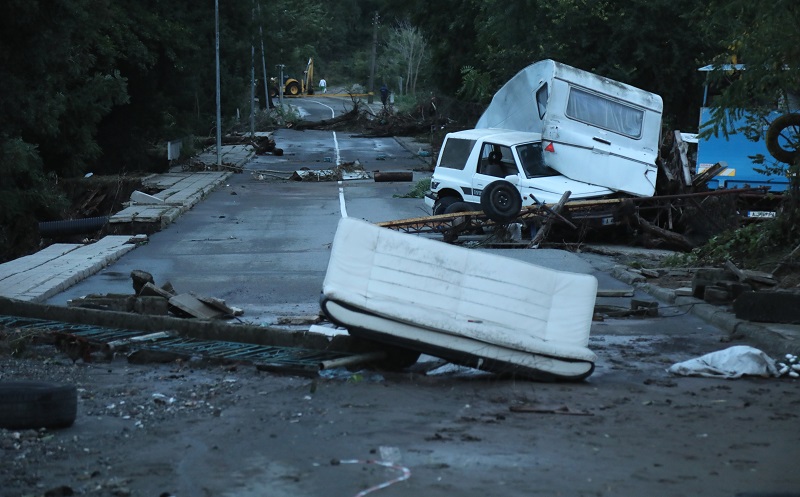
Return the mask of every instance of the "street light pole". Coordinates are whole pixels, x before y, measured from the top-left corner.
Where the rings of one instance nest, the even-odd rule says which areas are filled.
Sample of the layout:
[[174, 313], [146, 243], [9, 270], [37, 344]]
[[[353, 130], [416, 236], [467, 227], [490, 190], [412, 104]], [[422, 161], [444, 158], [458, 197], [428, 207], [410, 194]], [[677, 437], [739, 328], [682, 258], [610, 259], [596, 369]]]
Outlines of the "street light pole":
[[377, 43], [378, 23], [379, 16], [377, 10], [374, 15], [373, 26], [373, 42], [371, 58], [371, 68], [369, 82], [369, 90], [368, 103], [373, 103], [374, 91], [374, 79], [376, 60]]
[[219, 0], [215, 0], [215, 32], [216, 46], [215, 50], [216, 64], [216, 137], [217, 165], [218, 169], [221, 169], [222, 162], [221, 159], [221, 144], [222, 140], [221, 135], [221, 103], [220, 64], [220, 59], [219, 55], [220, 47], [219, 20]]

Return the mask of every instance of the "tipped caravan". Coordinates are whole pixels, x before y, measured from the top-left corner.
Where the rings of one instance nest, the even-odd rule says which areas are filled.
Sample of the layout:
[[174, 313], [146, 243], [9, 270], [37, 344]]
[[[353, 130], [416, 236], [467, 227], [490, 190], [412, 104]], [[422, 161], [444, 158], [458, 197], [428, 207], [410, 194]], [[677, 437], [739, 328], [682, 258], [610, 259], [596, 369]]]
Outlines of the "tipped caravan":
[[518, 73], [499, 90], [478, 122], [475, 128], [496, 128], [537, 133], [541, 135], [545, 164], [570, 179], [638, 196], [652, 196], [655, 192], [657, 169], [655, 163], [657, 157], [663, 104], [659, 95], [551, 60], [543, 60], [529, 66]]

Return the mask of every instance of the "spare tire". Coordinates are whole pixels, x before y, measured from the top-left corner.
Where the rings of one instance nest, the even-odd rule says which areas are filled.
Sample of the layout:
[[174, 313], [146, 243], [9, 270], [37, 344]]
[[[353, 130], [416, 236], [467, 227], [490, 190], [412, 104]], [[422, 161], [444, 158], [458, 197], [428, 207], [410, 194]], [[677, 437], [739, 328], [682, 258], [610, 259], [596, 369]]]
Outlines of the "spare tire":
[[800, 158], [800, 149], [796, 148], [792, 149], [784, 148], [785, 140], [780, 140], [784, 131], [788, 128], [793, 127], [793, 139], [797, 140], [800, 139], [800, 114], [796, 113], [791, 113], [782, 115], [773, 121], [767, 130], [765, 139], [767, 149], [772, 156], [778, 161], [792, 165]]
[[71, 426], [75, 421], [77, 413], [77, 388], [72, 385], [33, 381], [16, 381], [14, 382], [0, 382], [0, 428], [15, 429], [62, 428]]
[[504, 180], [498, 180], [490, 183], [481, 193], [481, 206], [488, 218], [496, 222], [503, 223], [510, 222], [517, 218], [522, 208], [522, 198], [517, 188], [509, 182]]

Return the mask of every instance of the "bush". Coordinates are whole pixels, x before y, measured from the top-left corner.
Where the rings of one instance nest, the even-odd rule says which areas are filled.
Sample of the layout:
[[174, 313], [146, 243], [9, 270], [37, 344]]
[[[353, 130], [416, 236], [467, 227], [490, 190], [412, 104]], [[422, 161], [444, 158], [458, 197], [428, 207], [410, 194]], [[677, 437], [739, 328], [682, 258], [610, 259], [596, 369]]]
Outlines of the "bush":
[[735, 229], [725, 231], [709, 239], [707, 243], [700, 247], [696, 248], [689, 253], [669, 257], [664, 261], [666, 265], [675, 266], [689, 266], [720, 265], [729, 260], [744, 267], [756, 268], [764, 264], [772, 264], [773, 255], [782, 253], [798, 241], [792, 232], [784, 230], [783, 219], [778, 218], [751, 224]]

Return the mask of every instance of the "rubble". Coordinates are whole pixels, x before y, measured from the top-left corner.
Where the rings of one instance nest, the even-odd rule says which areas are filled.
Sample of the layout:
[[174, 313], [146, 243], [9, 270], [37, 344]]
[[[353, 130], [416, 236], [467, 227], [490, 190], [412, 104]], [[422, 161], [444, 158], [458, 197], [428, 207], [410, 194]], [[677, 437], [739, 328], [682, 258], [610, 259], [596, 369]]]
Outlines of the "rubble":
[[102, 310], [134, 313], [138, 314], [163, 316], [170, 315], [202, 319], [229, 319], [243, 314], [243, 309], [227, 305], [224, 300], [214, 297], [197, 295], [190, 293], [177, 294], [171, 284], [167, 282], [161, 287], [156, 286], [153, 276], [148, 272], [141, 270], [133, 270], [130, 274], [134, 291], [134, 295], [116, 294], [92, 294], [66, 302], [68, 306]]
[[369, 173], [365, 171], [363, 165], [357, 160], [351, 162], [343, 163], [332, 168], [319, 170], [312, 170], [308, 168], [303, 168], [294, 172], [288, 179], [295, 181], [310, 181], [314, 182], [325, 181], [333, 181], [363, 179], [369, 179]]

